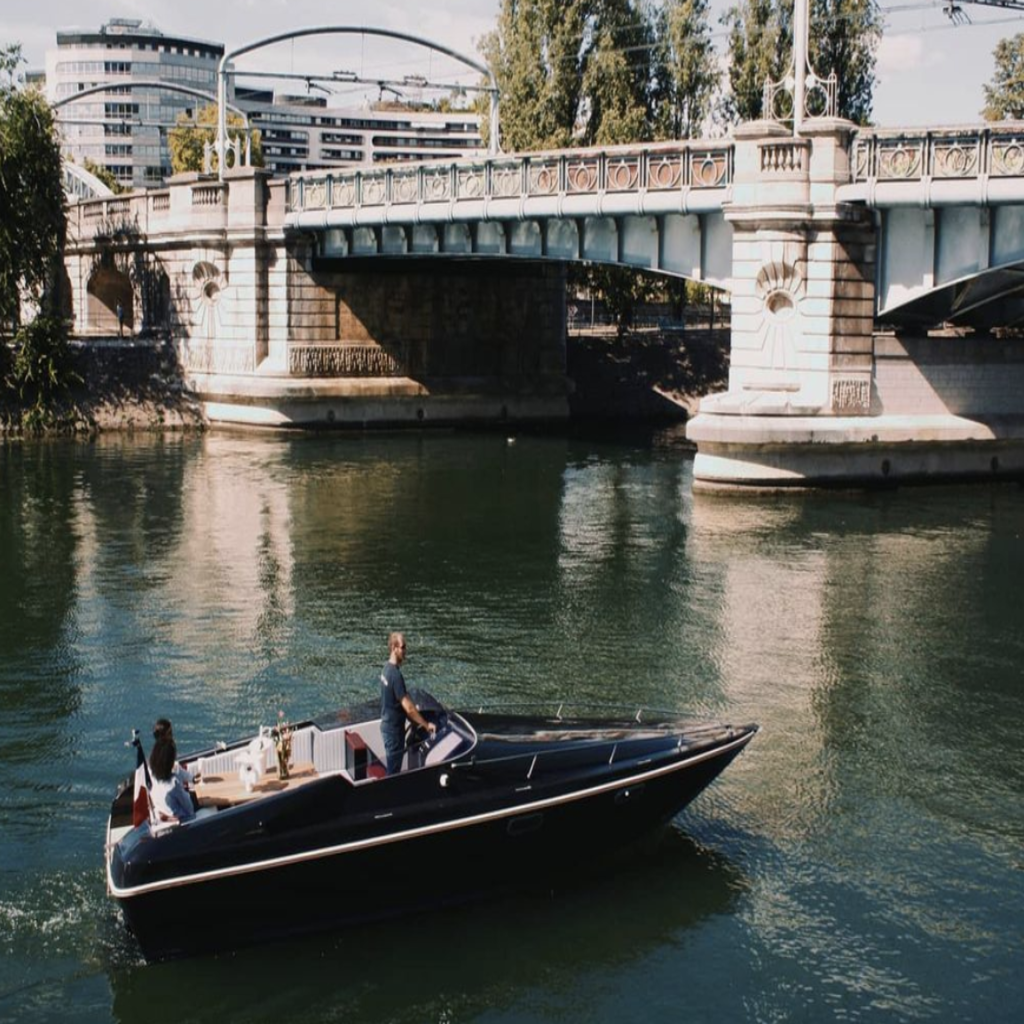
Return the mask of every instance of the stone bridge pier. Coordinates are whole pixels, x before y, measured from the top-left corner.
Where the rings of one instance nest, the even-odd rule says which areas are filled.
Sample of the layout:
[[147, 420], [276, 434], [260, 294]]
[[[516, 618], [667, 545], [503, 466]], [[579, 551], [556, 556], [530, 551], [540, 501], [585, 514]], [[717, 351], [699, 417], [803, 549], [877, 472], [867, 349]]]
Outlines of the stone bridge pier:
[[981, 332], [881, 332], [876, 325], [876, 270], [884, 253], [880, 214], [863, 203], [842, 201], [842, 189], [850, 184], [853, 124], [839, 120], [805, 121], [799, 137], [775, 122], [751, 122], [736, 129], [734, 190], [722, 209], [733, 230], [731, 363], [728, 391], [704, 398], [686, 433], [697, 446], [694, 468], [695, 489], [729, 491], [819, 486], [883, 485], [946, 478], [1022, 476], [1024, 467], [1024, 343]]
[[194, 174], [179, 176], [164, 190], [72, 204], [67, 263], [78, 337], [117, 335], [119, 309], [125, 335], [169, 335], [178, 349], [187, 385], [200, 399], [211, 422], [268, 426], [305, 426], [522, 421], [566, 417], [564, 264], [527, 261], [487, 263], [458, 259], [338, 260], [324, 254], [314, 234], [284, 230], [286, 184], [250, 167], [227, 172], [225, 182]]

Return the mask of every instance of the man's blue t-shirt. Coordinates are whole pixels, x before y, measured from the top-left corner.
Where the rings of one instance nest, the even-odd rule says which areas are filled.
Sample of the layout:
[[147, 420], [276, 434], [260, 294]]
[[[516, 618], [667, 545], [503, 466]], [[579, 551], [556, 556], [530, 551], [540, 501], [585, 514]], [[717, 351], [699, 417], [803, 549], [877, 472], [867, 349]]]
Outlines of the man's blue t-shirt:
[[397, 666], [388, 661], [383, 668], [381, 675], [381, 729], [386, 748], [403, 746], [406, 717], [401, 701], [407, 694], [403, 675]]

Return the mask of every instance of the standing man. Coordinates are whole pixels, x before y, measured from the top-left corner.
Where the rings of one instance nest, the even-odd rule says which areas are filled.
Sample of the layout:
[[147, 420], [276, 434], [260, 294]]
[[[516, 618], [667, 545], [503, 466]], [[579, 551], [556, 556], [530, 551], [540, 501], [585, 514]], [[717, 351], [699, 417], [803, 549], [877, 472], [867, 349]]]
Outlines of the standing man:
[[389, 635], [389, 657], [380, 675], [381, 691], [381, 730], [387, 757], [387, 775], [397, 774], [400, 770], [405, 747], [405, 732], [407, 719], [432, 734], [436, 734], [436, 726], [424, 719], [407, 692], [405, 682], [400, 668], [405, 658], [406, 646], [404, 635], [398, 631]]

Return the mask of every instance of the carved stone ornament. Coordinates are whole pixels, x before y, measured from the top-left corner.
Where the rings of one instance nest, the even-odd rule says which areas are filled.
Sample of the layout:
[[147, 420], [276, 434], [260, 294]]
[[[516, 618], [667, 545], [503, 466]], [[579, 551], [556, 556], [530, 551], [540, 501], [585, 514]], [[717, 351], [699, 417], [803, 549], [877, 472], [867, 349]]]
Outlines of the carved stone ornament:
[[402, 375], [402, 370], [397, 360], [380, 346], [372, 344], [306, 345], [291, 345], [288, 350], [288, 371], [290, 375], [301, 377], [392, 377]]
[[766, 364], [774, 369], [792, 369], [796, 364], [797, 312], [804, 289], [803, 276], [794, 264], [784, 259], [779, 259], [762, 264], [755, 281], [756, 294], [762, 299], [759, 334]]
[[831, 386], [831, 405], [833, 413], [852, 415], [865, 415], [869, 413], [871, 392], [870, 380], [864, 377], [837, 377], [832, 379]]

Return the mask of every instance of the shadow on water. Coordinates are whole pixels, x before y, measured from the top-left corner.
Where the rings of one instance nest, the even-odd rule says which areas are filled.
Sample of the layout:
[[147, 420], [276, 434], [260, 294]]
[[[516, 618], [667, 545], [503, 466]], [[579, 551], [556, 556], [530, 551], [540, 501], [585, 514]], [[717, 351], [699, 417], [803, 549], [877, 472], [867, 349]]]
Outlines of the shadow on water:
[[[597, 977], [650, 955], [666, 943], [685, 943], [687, 934], [713, 916], [730, 913], [748, 885], [735, 865], [670, 827], [627, 857], [587, 871], [549, 890], [533, 889], [502, 899], [368, 927], [194, 960], [147, 966], [115, 964], [108, 966], [115, 1021], [188, 1024], [227, 1019], [251, 1022], [463, 1020], [520, 1005], [525, 992], [538, 999], [559, 998], [582, 978]], [[411, 864], [406, 886], [430, 886]], [[230, 922], [197, 922], [197, 927], [230, 926]]]

